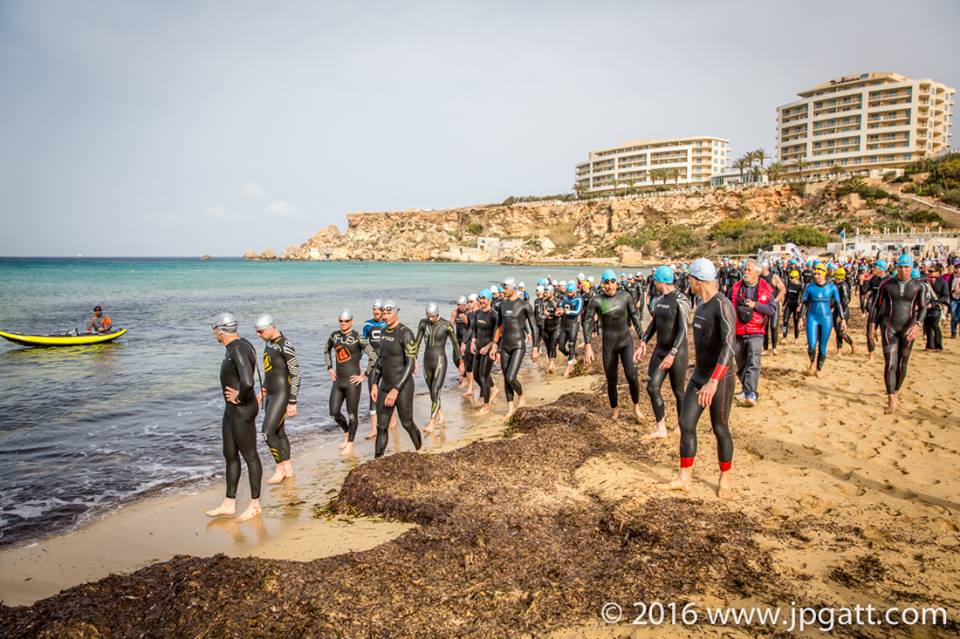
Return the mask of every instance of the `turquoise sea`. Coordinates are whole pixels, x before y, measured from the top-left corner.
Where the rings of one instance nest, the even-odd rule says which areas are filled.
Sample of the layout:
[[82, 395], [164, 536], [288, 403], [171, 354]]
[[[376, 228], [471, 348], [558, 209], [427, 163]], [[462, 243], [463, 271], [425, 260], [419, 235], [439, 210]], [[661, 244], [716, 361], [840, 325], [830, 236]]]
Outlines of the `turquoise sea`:
[[[477, 291], [510, 275], [526, 282], [531, 291], [537, 279], [548, 274], [562, 280], [576, 275], [578, 268], [412, 263], [249, 262], [237, 259], [66, 259], [0, 258], [0, 329], [38, 334], [84, 328], [93, 306], [98, 304], [129, 333], [114, 343], [89, 347], [27, 349], [2, 340], [0, 353], [0, 546], [59, 531], [132, 499], [154, 492], [212, 480], [221, 475], [220, 417], [223, 405], [218, 378], [222, 349], [210, 332], [212, 317], [225, 309], [239, 316], [241, 333], [263, 351], [251, 325], [259, 313], [269, 312], [297, 348], [304, 375], [298, 418], [287, 423], [294, 449], [313, 438], [338, 439], [340, 432], [328, 415], [329, 382], [321, 353], [341, 308], [353, 309], [358, 331], [374, 298], [393, 298], [399, 303], [401, 320], [415, 330], [427, 303], [437, 300], [447, 316], [457, 296]], [[268, 472], [273, 465], [264, 443], [260, 453]], [[364, 391], [360, 433], [367, 427]], [[450, 366], [447, 387], [456, 385], [456, 371]], [[426, 392], [418, 374], [418, 394]]]

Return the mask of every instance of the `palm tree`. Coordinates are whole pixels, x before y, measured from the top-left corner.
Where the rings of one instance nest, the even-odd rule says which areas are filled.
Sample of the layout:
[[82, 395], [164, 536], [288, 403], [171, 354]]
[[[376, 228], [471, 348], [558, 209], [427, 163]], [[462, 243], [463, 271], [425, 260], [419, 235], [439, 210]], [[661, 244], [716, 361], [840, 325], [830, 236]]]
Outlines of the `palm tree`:
[[798, 177], [800, 181], [803, 181], [803, 171], [806, 165], [802, 156], [801, 156], [796, 159], [796, 165], [798, 173]]
[[762, 175], [763, 171], [760, 166], [753, 166], [750, 170], [751, 177], [755, 183], [759, 183], [761, 175]]
[[759, 148], [752, 152], [753, 157], [759, 164], [761, 171], [764, 167], [764, 162], [768, 157], [765, 152], [763, 148]]
[[785, 168], [781, 162], [774, 162], [768, 166], [766, 172], [771, 182], [775, 182], [781, 177], [784, 172]]
[[748, 166], [749, 166], [750, 162], [747, 158], [747, 154], [735, 160], [735, 164], [737, 168], [741, 179], [741, 184], [743, 181], [744, 173]]
[[686, 174], [678, 168], [674, 168], [670, 170], [675, 183], [675, 187], [679, 188], [679, 180], [681, 176]]

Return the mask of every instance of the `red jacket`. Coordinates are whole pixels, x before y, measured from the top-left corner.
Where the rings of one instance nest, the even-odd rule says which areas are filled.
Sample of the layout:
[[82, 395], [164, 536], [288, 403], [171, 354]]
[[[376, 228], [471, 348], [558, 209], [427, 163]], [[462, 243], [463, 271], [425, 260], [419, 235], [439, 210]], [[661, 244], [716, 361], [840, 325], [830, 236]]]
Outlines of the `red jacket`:
[[[755, 310], [747, 323], [742, 322], [738, 313], [736, 323], [736, 335], [763, 335], [766, 330], [767, 318], [768, 317]], [[768, 305], [773, 303], [775, 299], [774, 291], [772, 287], [766, 280], [761, 277], [758, 281], [755, 300], [758, 305]], [[739, 280], [733, 286], [731, 292], [731, 299], [736, 309], [738, 305], [739, 293], [743, 284], [743, 280]]]

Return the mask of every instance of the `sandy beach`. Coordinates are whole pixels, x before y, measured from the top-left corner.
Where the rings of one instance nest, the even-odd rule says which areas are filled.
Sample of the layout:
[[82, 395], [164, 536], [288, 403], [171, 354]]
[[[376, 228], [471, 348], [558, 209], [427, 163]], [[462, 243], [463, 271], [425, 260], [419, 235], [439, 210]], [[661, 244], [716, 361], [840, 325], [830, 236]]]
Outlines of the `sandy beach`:
[[[333, 505], [334, 518], [305, 521], [258, 543], [245, 529], [229, 551], [182, 540], [174, 559], [70, 589], [27, 608], [2, 608], [0, 619], [9, 636], [32, 636], [42, 631], [91, 637], [96, 629], [110, 628], [112, 637], [140, 634], [244, 636], [248, 635], [470, 637], [547, 636], [559, 638], [617, 636], [788, 636], [787, 626], [650, 623], [634, 626], [635, 602], [693, 604], [701, 613], [709, 606], [778, 607], [786, 618], [792, 605], [813, 607], [946, 608], [948, 621], [938, 626], [834, 626], [832, 633], [850, 636], [942, 636], [960, 633], [960, 469], [960, 402], [953, 382], [960, 370], [956, 341], [948, 340], [944, 353], [914, 352], [899, 414], [883, 415], [882, 356], [867, 362], [861, 321], [851, 329], [859, 352], [838, 358], [832, 345], [822, 379], [805, 377], [805, 342], [784, 344], [778, 356], [765, 356], [758, 407], [733, 409], [735, 497], [727, 502], [716, 498], [715, 446], [707, 423], [702, 420], [694, 486], [688, 495], [665, 492], [659, 487], [677, 472], [677, 431], [665, 441], [645, 441], [632, 418], [612, 421], [596, 374], [530, 387], [540, 405], [520, 410], [502, 437], [496, 424], [478, 441], [428, 455], [395, 454], [351, 469]], [[79, 574], [61, 586], [170, 557], [156, 552], [120, 566]], [[13, 590], [10, 568], [39, 577], [42, 569], [25, 556], [15, 563], [4, 555], [4, 588]], [[604, 623], [599, 613], [606, 602], [620, 604], [624, 616], [616, 623]], [[672, 401], [668, 400], [668, 424], [675, 425]], [[392, 520], [382, 524], [356, 515]]]
[[[234, 557], [259, 557], [275, 559], [307, 560], [368, 549], [396, 537], [412, 525], [375, 517], [334, 516], [325, 509], [349, 471], [373, 456], [373, 442], [363, 439], [370, 425], [364, 420], [358, 432], [354, 456], [340, 459], [335, 443], [310, 447], [295, 454], [297, 477], [278, 486], [263, 485], [264, 514], [258, 519], [241, 525], [229, 517], [209, 519], [202, 512], [222, 500], [222, 485], [218, 482], [207, 487], [139, 500], [70, 532], [0, 551], [0, 600], [7, 605], [24, 605], [55, 594], [60, 590], [115, 573], [128, 573], [150, 564], [184, 554], [206, 557], [221, 553]], [[492, 415], [477, 416], [455, 386], [443, 393], [447, 427], [430, 434], [424, 433], [425, 450], [432, 452], [448, 450], [479, 440], [500, 436], [505, 427], [502, 401]], [[587, 378], [564, 379], [524, 369], [521, 378], [527, 384], [531, 406], [555, 400], [562, 393], [585, 388]], [[405, 431], [391, 431], [390, 452], [413, 450]], [[416, 416], [422, 428], [428, 418], [428, 405], [418, 399]], [[242, 504], [250, 496], [245, 477], [240, 484], [238, 498]]]

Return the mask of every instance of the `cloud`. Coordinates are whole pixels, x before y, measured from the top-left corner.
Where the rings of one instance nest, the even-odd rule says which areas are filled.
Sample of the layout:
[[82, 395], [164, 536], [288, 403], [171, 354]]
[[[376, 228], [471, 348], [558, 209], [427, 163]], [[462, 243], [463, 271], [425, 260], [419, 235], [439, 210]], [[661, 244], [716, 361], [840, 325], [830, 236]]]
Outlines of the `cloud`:
[[288, 217], [296, 214], [296, 210], [286, 202], [281, 200], [282, 201], [275, 201], [263, 209], [264, 213], [273, 217]]
[[213, 206], [208, 208], [206, 212], [208, 217], [216, 219], [226, 219], [232, 216], [230, 210], [225, 207], [221, 206]]
[[266, 197], [267, 193], [255, 183], [248, 183], [241, 188], [240, 195], [243, 199], [250, 200], [260, 200]]

